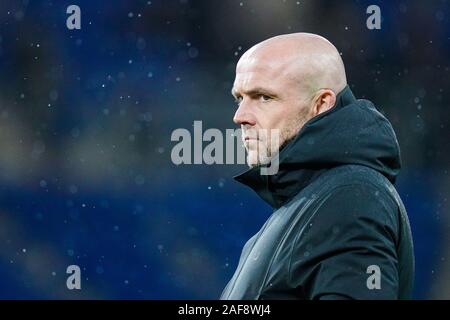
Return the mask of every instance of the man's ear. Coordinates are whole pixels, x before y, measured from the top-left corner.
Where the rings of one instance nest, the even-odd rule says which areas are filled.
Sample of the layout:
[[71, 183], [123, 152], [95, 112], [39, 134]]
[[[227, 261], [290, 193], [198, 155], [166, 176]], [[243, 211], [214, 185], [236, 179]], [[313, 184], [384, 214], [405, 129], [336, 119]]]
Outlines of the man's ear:
[[315, 116], [329, 110], [330, 109], [335, 105], [336, 101], [336, 95], [333, 90], [329, 89], [320, 89], [316, 94], [313, 100], [313, 110], [314, 116]]

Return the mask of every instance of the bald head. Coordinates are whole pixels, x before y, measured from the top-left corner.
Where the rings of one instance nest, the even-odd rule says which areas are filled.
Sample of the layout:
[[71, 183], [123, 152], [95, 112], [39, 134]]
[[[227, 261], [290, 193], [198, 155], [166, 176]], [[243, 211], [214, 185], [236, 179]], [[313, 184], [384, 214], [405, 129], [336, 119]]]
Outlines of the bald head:
[[320, 89], [325, 88], [333, 90], [337, 95], [347, 84], [344, 64], [338, 51], [334, 45], [326, 39], [316, 34], [304, 33], [294, 33], [290, 34], [280, 35], [266, 40], [257, 44], [244, 53], [237, 65], [237, 72], [241, 67], [246, 68], [256, 65], [268, 67], [275, 70], [296, 81], [308, 93], [312, 93]]

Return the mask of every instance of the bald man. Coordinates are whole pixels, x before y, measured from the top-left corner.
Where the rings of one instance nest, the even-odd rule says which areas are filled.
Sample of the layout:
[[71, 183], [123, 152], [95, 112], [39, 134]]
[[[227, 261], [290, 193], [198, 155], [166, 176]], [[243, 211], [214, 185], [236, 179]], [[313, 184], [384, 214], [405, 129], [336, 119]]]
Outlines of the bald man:
[[[399, 146], [392, 126], [370, 101], [356, 99], [348, 86], [343, 62], [336, 48], [326, 39], [315, 34], [297, 33], [274, 37], [255, 45], [242, 56], [237, 65], [232, 93], [238, 105], [233, 121], [241, 126], [249, 170], [234, 178], [251, 188], [275, 210], [260, 230], [245, 244], [236, 271], [221, 295], [221, 299], [409, 299], [411, 294], [414, 271], [413, 245], [408, 218], [402, 202], [393, 185], [401, 167]], [[260, 169], [269, 166], [276, 155], [278, 160], [278, 171], [272, 175], [262, 175]], [[270, 133], [277, 132], [277, 139]]]

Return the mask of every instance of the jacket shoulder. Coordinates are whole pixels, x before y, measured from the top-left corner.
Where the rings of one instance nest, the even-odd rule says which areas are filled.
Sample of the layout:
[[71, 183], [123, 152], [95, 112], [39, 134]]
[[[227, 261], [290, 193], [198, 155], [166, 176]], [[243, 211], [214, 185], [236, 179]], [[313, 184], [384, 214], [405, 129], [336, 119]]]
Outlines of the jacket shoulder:
[[[307, 284], [309, 298], [314, 299], [333, 293], [357, 299], [362, 298], [368, 299], [379, 298], [391, 299], [398, 297], [398, 258], [396, 249], [399, 242], [399, 231], [398, 209], [395, 203], [386, 193], [380, 192], [373, 182], [357, 178], [353, 173], [353, 178], [346, 182], [342, 182], [321, 196], [317, 197], [304, 228], [298, 235], [291, 248], [289, 271], [291, 281], [296, 284]], [[371, 265], [378, 265], [388, 279], [382, 291], [374, 292], [367, 290], [366, 283], [367, 276], [366, 270]], [[311, 261], [319, 261], [313, 268], [307, 267]]]

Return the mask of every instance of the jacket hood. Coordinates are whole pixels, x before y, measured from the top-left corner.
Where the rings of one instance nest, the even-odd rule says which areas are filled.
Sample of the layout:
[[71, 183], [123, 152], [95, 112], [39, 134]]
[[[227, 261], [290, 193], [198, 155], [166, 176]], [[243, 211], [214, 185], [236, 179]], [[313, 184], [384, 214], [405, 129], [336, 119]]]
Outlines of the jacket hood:
[[264, 200], [275, 208], [279, 208], [325, 171], [337, 166], [352, 164], [367, 166], [379, 172], [394, 183], [401, 166], [400, 151], [397, 139], [391, 124], [374, 106], [370, 101], [355, 98], [350, 88], [348, 86], [338, 94], [335, 106], [329, 110], [309, 120], [298, 133], [279, 153], [279, 171], [273, 175], [260, 175], [260, 167], [254, 167], [235, 177], [236, 180], [250, 187]]

